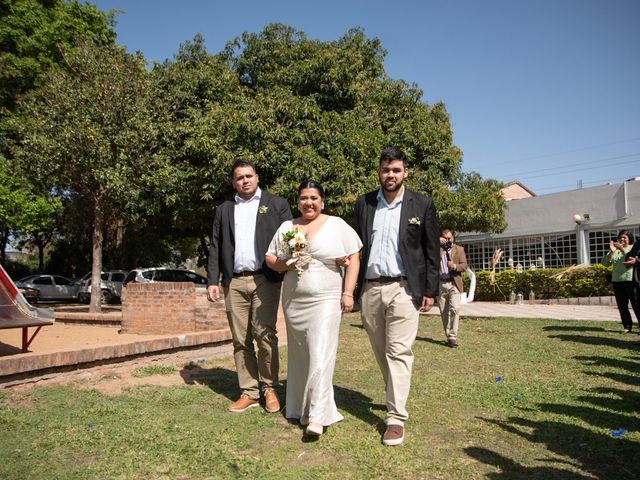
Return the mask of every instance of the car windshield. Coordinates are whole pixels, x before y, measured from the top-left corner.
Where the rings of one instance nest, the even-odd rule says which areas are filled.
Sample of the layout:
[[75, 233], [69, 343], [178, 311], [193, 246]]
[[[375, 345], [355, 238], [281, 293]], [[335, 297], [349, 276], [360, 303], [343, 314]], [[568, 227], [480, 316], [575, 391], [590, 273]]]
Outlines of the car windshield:
[[135, 277], [136, 277], [137, 271], [134, 270], [130, 272], [129, 273], [126, 277], [124, 283], [128, 283], [134, 281]]

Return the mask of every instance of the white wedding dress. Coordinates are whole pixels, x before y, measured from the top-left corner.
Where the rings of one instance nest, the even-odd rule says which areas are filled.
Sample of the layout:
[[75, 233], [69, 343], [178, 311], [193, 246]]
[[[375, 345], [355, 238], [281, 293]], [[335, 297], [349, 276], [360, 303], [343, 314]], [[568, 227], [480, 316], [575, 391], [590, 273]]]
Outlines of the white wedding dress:
[[[288, 354], [288, 370], [286, 392], [286, 418], [299, 419], [303, 426], [313, 421], [326, 426], [344, 419], [335, 405], [332, 381], [335, 364], [341, 317], [342, 269], [335, 264], [336, 258], [358, 252], [363, 245], [356, 233], [342, 218], [330, 216], [310, 240], [307, 252], [313, 257], [300, 276], [295, 270], [286, 273], [283, 283], [282, 298], [287, 330]], [[267, 253], [284, 258], [279, 246], [282, 234], [295, 228], [290, 220], [282, 224], [273, 239]]]

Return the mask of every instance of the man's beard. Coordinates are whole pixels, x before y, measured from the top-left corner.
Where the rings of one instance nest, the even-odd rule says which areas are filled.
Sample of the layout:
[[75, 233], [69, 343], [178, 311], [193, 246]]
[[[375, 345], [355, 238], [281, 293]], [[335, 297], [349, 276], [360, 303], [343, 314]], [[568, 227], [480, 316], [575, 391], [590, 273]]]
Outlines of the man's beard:
[[390, 192], [394, 192], [398, 190], [402, 187], [403, 183], [403, 180], [399, 180], [392, 186], [387, 185], [384, 181], [381, 186], [384, 191]]

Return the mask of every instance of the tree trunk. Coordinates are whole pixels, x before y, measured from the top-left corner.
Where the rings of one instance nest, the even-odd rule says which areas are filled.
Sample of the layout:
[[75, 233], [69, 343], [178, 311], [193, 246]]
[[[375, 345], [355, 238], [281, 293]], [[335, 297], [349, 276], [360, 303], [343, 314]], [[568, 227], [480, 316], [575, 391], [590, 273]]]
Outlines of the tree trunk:
[[38, 235], [39, 234], [35, 233], [33, 235], [34, 238], [34, 242], [38, 250], [38, 259], [39, 263], [38, 268], [38, 272], [40, 273], [44, 272], [44, 250], [45, 246], [44, 243]]
[[94, 221], [92, 237], [92, 264], [91, 287], [91, 298], [89, 311], [93, 313], [97, 313], [101, 312], [101, 275], [102, 265], [103, 215], [104, 215], [102, 198], [100, 194], [96, 194], [94, 198]]
[[125, 245], [124, 241], [125, 227], [125, 223], [123, 220], [119, 220], [117, 225], [116, 238], [116, 255], [118, 256], [117, 261], [117, 268], [124, 271], [125, 265]]
[[8, 230], [3, 230], [1, 231], [0, 232], [0, 262], [3, 266], [7, 266], [6, 259], [6, 248], [8, 241], [8, 237], [9, 235]]

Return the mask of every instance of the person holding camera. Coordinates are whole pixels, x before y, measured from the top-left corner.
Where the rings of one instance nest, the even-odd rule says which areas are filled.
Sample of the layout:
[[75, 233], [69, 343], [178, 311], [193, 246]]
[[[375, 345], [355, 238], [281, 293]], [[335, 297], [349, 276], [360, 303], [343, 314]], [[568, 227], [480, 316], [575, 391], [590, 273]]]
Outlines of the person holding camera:
[[628, 230], [623, 230], [618, 233], [617, 241], [610, 241], [609, 247], [609, 251], [604, 257], [601, 263], [606, 266], [612, 265], [612, 286], [617, 306], [623, 326], [623, 333], [627, 334], [632, 332], [632, 317], [628, 307], [630, 302], [636, 316], [636, 320], [640, 323], [640, 306], [636, 300], [634, 288], [632, 263], [626, 258], [627, 254], [631, 253], [634, 243], [634, 236], [632, 232]]
[[447, 340], [447, 345], [453, 348], [458, 346], [457, 336], [459, 323], [461, 297], [461, 293], [464, 292], [464, 286], [461, 274], [467, 267], [467, 262], [465, 252], [462, 246], [454, 244], [454, 233], [452, 229], [446, 228], [441, 231], [440, 242], [441, 251], [440, 266], [440, 283], [438, 301], [443, 326]]

